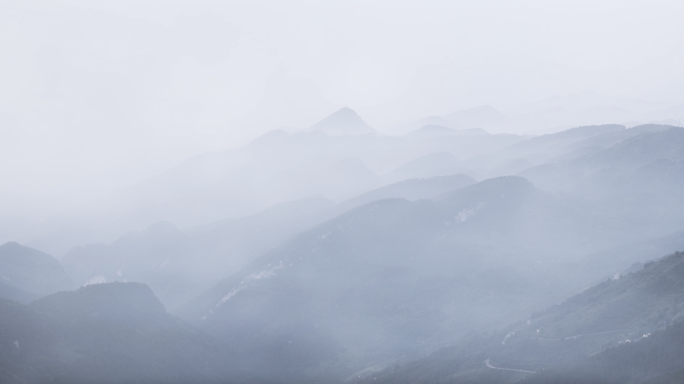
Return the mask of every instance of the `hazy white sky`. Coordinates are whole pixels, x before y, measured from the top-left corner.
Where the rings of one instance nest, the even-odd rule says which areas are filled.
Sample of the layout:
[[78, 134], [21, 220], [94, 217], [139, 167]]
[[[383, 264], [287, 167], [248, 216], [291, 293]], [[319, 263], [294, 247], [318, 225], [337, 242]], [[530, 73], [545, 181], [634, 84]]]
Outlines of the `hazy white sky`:
[[604, 94], [682, 103], [684, 92], [684, 1], [394, 1], [138, 1], [56, 1], [4, 0], [0, 2], [0, 175], [5, 190], [34, 191], [79, 179], [87, 175], [134, 164], [141, 175], [170, 161], [203, 151], [232, 147], [270, 129], [293, 126], [306, 127], [346, 104], [357, 111], [372, 126], [379, 128], [428, 115], [442, 114], [487, 103], [504, 111], [529, 101], [590, 89]]

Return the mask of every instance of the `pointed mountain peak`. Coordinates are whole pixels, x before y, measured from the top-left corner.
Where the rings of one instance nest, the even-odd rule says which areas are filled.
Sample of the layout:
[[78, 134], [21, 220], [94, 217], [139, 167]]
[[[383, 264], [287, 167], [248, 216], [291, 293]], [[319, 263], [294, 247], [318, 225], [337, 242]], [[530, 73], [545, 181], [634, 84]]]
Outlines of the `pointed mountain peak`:
[[331, 135], [355, 135], [375, 132], [375, 130], [365, 123], [361, 117], [352, 109], [345, 107], [337, 111], [310, 127], [307, 131], [322, 131]]

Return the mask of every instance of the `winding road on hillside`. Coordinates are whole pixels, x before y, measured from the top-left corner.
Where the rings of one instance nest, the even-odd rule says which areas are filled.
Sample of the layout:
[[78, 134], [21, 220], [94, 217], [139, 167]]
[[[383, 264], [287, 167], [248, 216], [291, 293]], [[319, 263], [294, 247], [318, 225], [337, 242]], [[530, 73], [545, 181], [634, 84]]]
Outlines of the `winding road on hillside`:
[[489, 358], [485, 360], [485, 363], [488, 368], [499, 370], [513, 371], [515, 372], [530, 373], [535, 374], [539, 372], [525, 370], [517, 369], [505, 368], [497, 367], [493, 366], [490, 362], [490, 360]]
[[[588, 336], [593, 336], [618, 332], [629, 331], [629, 329], [620, 329], [616, 330], [575, 335], [561, 338], [547, 338], [537, 337], [537, 339], [542, 340], [572, 340]], [[539, 372], [518, 369], [495, 367], [490, 362], [490, 357], [485, 362], [486, 366], [491, 369], [503, 370], [510, 371], [526, 373], [531, 373], [535, 374]], [[515, 331], [511, 331], [506, 335], [501, 344], [505, 345], [507, 340], [514, 335], [515, 335]]]

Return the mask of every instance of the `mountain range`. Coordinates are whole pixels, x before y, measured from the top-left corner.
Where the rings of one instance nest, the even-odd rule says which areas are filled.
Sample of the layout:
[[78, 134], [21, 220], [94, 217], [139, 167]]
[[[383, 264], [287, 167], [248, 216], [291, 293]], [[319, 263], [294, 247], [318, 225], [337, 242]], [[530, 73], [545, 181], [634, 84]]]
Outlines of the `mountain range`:
[[[681, 275], [683, 237], [682, 164], [684, 160], [684, 129], [665, 125], [589, 125], [540, 136], [496, 134], [467, 125], [478, 119], [505, 121], [488, 107], [455, 114], [458, 124], [435, 119], [400, 136], [385, 135], [370, 129], [354, 111], [345, 108], [304, 132], [270, 131], [241, 148], [199, 155], [156, 177], [51, 218], [40, 236], [23, 245], [13, 242], [0, 246], [0, 348], [2, 381], [13, 382], [188, 382], [504, 382], [666, 382], [678, 379], [684, 367], [677, 360], [682, 338]], [[39, 250], [54, 249], [59, 259]]]

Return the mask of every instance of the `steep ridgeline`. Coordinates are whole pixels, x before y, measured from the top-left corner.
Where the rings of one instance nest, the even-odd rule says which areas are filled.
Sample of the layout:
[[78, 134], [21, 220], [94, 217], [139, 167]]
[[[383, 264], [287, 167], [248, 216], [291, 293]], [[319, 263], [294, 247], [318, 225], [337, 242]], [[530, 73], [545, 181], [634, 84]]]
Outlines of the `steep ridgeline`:
[[131, 232], [123, 236], [111, 245], [97, 244], [74, 248], [63, 257], [61, 262], [65, 269], [79, 285], [85, 285], [116, 281], [125, 282], [139, 282], [148, 284], [152, 289], [169, 308], [173, 308], [203, 288], [200, 280], [194, 277], [195, 273], [201, 273], [202, 264], [192, 259], [193, 254], [199, 253], [199, 245], [187, 235], [168, 222], [160, 222], [140, 232]]
[[392, 181], [403, 180], [413, 178], [419, 178], [441, 176], [463, 172], [465, 168], [462, 163], [457, 157], [450, 153], [446, 152], [437, 152], [417, 158], [399, 167], [384, 175], [383, 179], [389, 182]]
[[318, 196], [293, 202], [284, 203], [247, 217], [220, 221], [182, 231], [169, 222], [160, 222], [140, 232], [132, 232], [123, 236], [111, 245], [90, 245], [74, 248], [63, 257], [62, 262], [67, 272], [81, 285], [98, 282], [127, 281], [141, 282], [149, 285], [168, 309], [173, 310], [211, 285], [234, 272], [258, 256], [290, 237], [320, 222], [334, 204], [328, 200]]
[[640, 133], [624, 140], [615, 145], [592, 154], [551, 163], [533, 168], [521, 173], [541, 189], [559, 191], [600, 202], [608, 209], [629, 211], [635, 216], [640, 216], [645, 224], [644, 228], [653, 237], [682, 230], [684, 213], [684, 140], [684, 129], [676, 127], [658, 126], [644, 126], [630, 129]]
[[[648, 203], [660, 197], [669, 197], [674, 194], [681, 195], [684, 165], [684, 129], [676, 127], [651, 125], [637, 127], [621, 132], [594, 137], [592, 142], [603, 141], [615, 144], [606, 148], [596, 145], [593, 153], [564, 158], [526, 170], [521, 175], [531, 180], [539, 187], [546, 190], [560, 190], [595, 198], [616, 200], [621, 203], [638, 199]], [[615, 143], [618, 137], [624, 139]]]
[[73, 283], [60, 264], [58, 260], [47, 254], [21, 245], [15, 242], [8, 242], [0, 247], [0, 298], [26, 303], [38, 298], [58, 291], [72, 289]]
[[567, 300], [561, 304], [530, 316], [527, 320], [510, 326], [504, 330], [473, 337], [459, 344], [438, 351], [428, 357], [363, 378], [360, 382], [385, 383], [510, 383], [515, 382], [552, 383], [637, 383], [659, 376], [653, 383], [666, 383], [682, 375], [676, 371], [684, 369], [684, 282], [684, 253], [676, 253], [657, 261], [648, 263], [641, 270], [603, 282]]
[[373, 133], [378, 133], [374, 129], [369, 126], [354, 110], [344, 107], [323, 119], [308, 129], [308, 131], [321, 131], [331, 135], [355, 135]]
[[81, 285], [97, 282], [134, 281], [148, 284], [166, 307], [172, 311], [185, 302], [291, 237], [348, 210], [378, 199], [397, 197], [413, 200], [428, 198], [469, 185], [476, 181], [462, 174], [435, 178], [408, 180], [383, 187], [336, 205], [322, 197], [313, 197], [280, 204], [253, 215], [241, 218], [218, 221], [181, 231], [168, 222], [158, 223], [141, 232], [131, 232], [110, 245], [91, 245], [74, 248], [63, 257], [62, 263], [69, 274]]
[[347, 200], [336, 205], [333, 210], [334, 217], [351, 209], [352, 209], [377, 200], [392, 198], [400, 198], [412, 201], [423, 199], [430, 199], [442, 194], [460, 189], [473, 184], [477, 181], [469, 176], [458, 174], [453, 174], [445, 176], [439, 176], [423, 178], [411, 178], [382, 187]]
[[627, 129], [621, 125], [609, 124], [611, 125], [604, 125], [577, 127], [560, 132], [534, 137], [529, 140], [512, 145], [496, 152], [492, 154], [501, 159], [512, 159], [523, 158], [531, 164], [537, 165], [543, 163], [560, 156], [565, 156], [576, 151], [584, 151], [601, 147], [610, 146], [611, 143], [599, 143], [595, 138], [616, 137], [626, 136]]
[[[515, 174], [524, 171], [523, 176], [528, 177], [527, 168], [532, 168], [530, 175], [537, 172], [536, 167], [543, 170], [552, 164], [566, 163], [584, 157], [593, 155], [643, 133], [651, 133], [662, 132], [673, 127], [651, 124], [638, 126], [628, 129], [621, 125], [605, 125], [583, 126], [569, 129], [564, 131], [530, 138], [485, 155], [474, 157], [460, 164], [461, 168], [470, 170], [470, 174], [476, 177], [481, 178]], [[529, 179], [543, 189], [548, 189], [549, 185], [538, 183], [536, 178]], [[551, 189], [558, 188], [554, 184]]]
[[72, 292], [63, 292], [45, 297], [27, 306], [0, 299], [0, 383], [89, 383], [214, 382], [221, 380], [240, 381], [238, 355], [168, 314], [147, 286], [135, 283], [113, 283], [88, 286]]
[[671, 254], [680, 250], [684, 250], [684, 231], [677, 232], [644, 240], [629, 241], [614, 248], [591, 255], [575, 264], [576, 269], [575, 274], [579, 277], [583, 276], [592, 285], [604, 278], [606, 271], [612, 271], [612, 274], [629, 272], [642, 267], [644, 263], [651, 261], [655, 255]]
[[219, 220], [248, 216], [280, 203], [297, 200], [319, 194], [337, 203], [390, 183], [410, 178], [438, 176], [456, 173], [452, 170], [447, 173], [430, 171], [387, 181], [380, 176], [425, 155], [447, 152], [461, 160], [495, 151], [527, 139], [520, 135], [479, 133], [471, 135], [460, 134], [455, 135], [439, 130], [423, 138], [397, 137], [379, 134], [365, 124], [355, 111], [344, 109], [323, 120], [309, 131], [290, 133], [280, 130], [273, 130], [253, 140], [242, 148], [198, 155], [171, 169], [133, 185], [55, 215], [47, 215], [46, 221], [38, 233], [26, 234], [32, 246], [60, 256], [75, 246], [92, 243], [110, 243], [123, 233], [133, 228], [145, 228], [159, 221], [170, 221], [182, 228], [192, 227]]
[[501, 326], [576, 289], [571, 281], [564, 281], [563, 262], [611, 245], [620, 236], [632, 236], [618, 228], [615, 232], [597, 212], [596, 207], [558, 198], [538, 191], [524, 178], [509, 177], [488, 180], [427, 200], [411, 202], [401, 199], [389, 199], [372, 202], [317, 226], [266, 254], [190, 303], [177, 313], [207, 332], [229, 342], [272, 369], [285, 380], [297, 381], [306, 380], [340, 379], [369, 367], [424, 353], [456, 340], [467, 332]]

